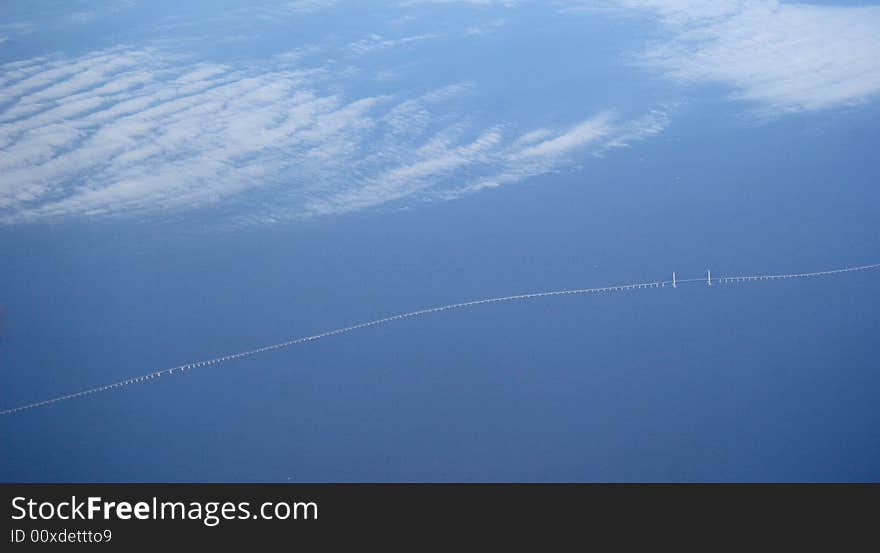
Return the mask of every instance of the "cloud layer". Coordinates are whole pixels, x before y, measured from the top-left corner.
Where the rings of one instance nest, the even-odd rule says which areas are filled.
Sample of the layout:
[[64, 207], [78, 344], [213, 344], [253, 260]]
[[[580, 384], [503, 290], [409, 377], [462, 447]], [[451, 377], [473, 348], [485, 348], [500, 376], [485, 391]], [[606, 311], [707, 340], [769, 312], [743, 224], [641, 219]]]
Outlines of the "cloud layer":
[[691, 82], [717, 82], [727, 84], [735, 90], [735, 98], [752, 102], [769, 114], [815, 110], [863, 102], [880, 92], [880, 6], [822, 6], [780, 2], [776, 0], [614, 0], [602, 5], [655, 14], [667, 30], [668, 37], [645, 49], [640, 57], [641, 62], [676, 79]]
[[405, 98], [394, 95], [347, 97], [334, 71], [319, 67], [296, 67], [297, 56], [278, 56], [263, 63], [242, 65], [196, 63], [156, 49], [116, 48], [72, 58], [41, 58], [6, 64], [0, 72], [0, 173], [0, 220], [7, 223], [48, 220], [72, 216], [116, 216], [124, 214], [161, 214], [192, 210], [221, 202], [241, 220], [272, 222], [354, 211], [408, 198], [450, 198], [485, 187], [514, 182], [564, 166], [575, 152], [619, 146], [655, 133], [664, 120], [656, 117], [625, 122], [603, 112], [563, 128], [532, 129], [522, 133], [501, 122], [485, 129], [474, 125], [455, 105], [473, 86], [460, 82]]
[[[236, 221], [273, 222], [339, 214], [394, 203], [451, 198], [574, 166], [589, 153], [600, 154], [658, 134], [668, 125], [668, 115], [645, 104], [634, 117], [572, 107], [562, 120], [549, 99], [530, 100], [528, 117], [538, 128], [503, 119], [515, 115], [475, 113], [468, 99], [480, 93], [479, 82], [437, 81], [431, 88], [395, 77], [423, 54], [437, 55], [453, 31], [407, 20], [398, 25], [336, 39], [272, 57], [209, 63], [177, 54], [185, 47], [114, 47], [78, 56], [49, 55], [0, 65], [0, 223], [38, 222], [68, 217], [154, 216], [190, 212], [211, 206]], [[638, 63], [679, 81], [725, 83], [735, 96], [772, 115], [850, 105], [871, 99], [880, 89], [880, 7], [823, 7], [763, 0], [598, 0], [589, 3], [565, 2], [565, 6], [609, 13], [646, 16], [659, 23], [657, 38], [637, 54]], [[246, 16], [261, 21], [271, 12], [304, 17], [335, 2], [312, 0], [260, 7]], [[485, 5], [487, 29], [504, 23], [493, 10], [501, 10], [515, 20], [519, 3], [477, 2]], [[396, 65], [387, 65], [392, 49], [408, 52]], [[555, 113], [555, 124], [541, 126], [542, 113]], [[458, 32], [459, 39], [486, 33], [471, 29]]]

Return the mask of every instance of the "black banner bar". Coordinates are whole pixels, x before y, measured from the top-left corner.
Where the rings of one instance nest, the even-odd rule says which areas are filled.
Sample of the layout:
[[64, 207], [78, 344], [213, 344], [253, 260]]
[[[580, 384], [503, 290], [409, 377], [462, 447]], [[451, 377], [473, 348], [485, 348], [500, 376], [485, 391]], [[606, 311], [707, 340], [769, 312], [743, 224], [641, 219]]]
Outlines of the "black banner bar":
[[4, 509], [3, 552], [35, 547], [75, 545], [108, 550], [154, 547], [235, 547], [276, 544], [326, 546], [353, 540], [373, 544], [411, 544], [414, 548], [439, 543], [464, 545], [475, 538], [491, 544], [506, 541], [536, 545], [570, 539], [584, 546], [599, 544], [597, 540], [611, 538], [619, 545], [650, 539], [660, 543], [678, 543], [704, 533], [714, 536], [715, 545], [734, 542], [756, 545], [747, 536], [772, 536], [784, 540], [807, 537], [816, 544], [825, 539], [829, 545], [874, 529], [879, 488], [875, 485], [732, 485], [478, 484], [0, 484]]

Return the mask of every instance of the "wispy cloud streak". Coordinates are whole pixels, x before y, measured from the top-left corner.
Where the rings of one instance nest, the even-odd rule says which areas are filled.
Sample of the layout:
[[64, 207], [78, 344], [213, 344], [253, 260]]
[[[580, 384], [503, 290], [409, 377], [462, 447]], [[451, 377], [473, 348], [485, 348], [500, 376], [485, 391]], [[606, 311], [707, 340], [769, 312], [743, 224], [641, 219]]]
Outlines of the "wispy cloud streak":
[[683, 82], [718, 82], [732, 86], [734, 98], [751, 102], [767, 114], [775, 114], [816, 110], [862, 102], [877, 95], [880, 88], [880, 6], [822, 6], [799, 3], [783, 3], [776, 0], [608, 0], [597, 2], [575, 2], [582, 9], [655, 14], [666, 30], [666, 36], [641, 52], [639, 62]]
[[8, 64], [0, 68], [0, 173], [0, 221], [7, 223], [50, 220], [58, 218], [169, 214], [221, 203], [239, 220], [269, 222], [343, 213], [412, 198], [453, 198], [479, 189], [517, 181], [564, 166], [586, 149], [596, 151], [631, 141], [640, 120], [624, 121], [604, 112], [562, 128], [518, 129], [500, 122], [485, 129], [468, 122], [455, 105], [475, 88], [472, 83], [456, 83], [409, 97], [387, 95], [347, 98], [334, 72], [322, 67], [296, 67], [296, 56], [283, 56], [248, 66], [191, 62], [156, 49], [117, 48], [72, 58], [50, 57]]

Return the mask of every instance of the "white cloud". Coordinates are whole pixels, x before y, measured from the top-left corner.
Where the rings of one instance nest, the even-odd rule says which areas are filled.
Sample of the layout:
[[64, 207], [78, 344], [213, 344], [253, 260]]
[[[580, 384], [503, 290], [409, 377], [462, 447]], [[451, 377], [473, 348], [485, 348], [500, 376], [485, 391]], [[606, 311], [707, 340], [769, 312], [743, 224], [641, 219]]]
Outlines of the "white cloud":
[[4, 178], [0, 184], [0, 205], [7, 220], [24, 220], [74, 214], [112, 214], [172, 208], [190, 208], [273, 182], [265, 173], [267, 168], [282, 169], [288, 162], [278, 153], [287, 149], [292, 159], [335, 146], [341, 135], [355, 131], [368, 120], [365, 114], [378, 99], [366, 98], [347, 103], [334, 95], [319, 96], [307, 89], [308, 72], [269, 68], [246, 72], [223, 66], [170, 66], [159, 53], [146, 51], [120, 50], [46, 62], [2, 87], [2, 97], [14, 99], [0, 108], [0, 140], [5, 145], [0, 160]]
[[308, 14], [320, 11], [331, 7], [337, 4], [337, 0], [297, 0], [284, 3], [279, 7], [282, 9], [292, 13], [303, 14]]
[[17, 22], [0, 24], [0, 33], [18, 35], [25, 35], [33, 32], [37, 28], [35, 24], [23, 21], [19, 21]]
[[262, 24], [277, 24], [284, 25], [289, 24], [291, 19], [297, 20], [332, 8], [338, 4], [338, 0], [294, 0], [283, 2], [258, 2], [244, 3], [244, 6], [225, 9], [210, 17], [196, 21], [177, 20], [175, 26], [182, 28], [197, 25], [201, 26], [206, 22], [211, 23], [222, 22], [226, 25], [235, 25], [239, 23], [249, 24], [255, 22]]
[[65, 19], [68, 23], [77, 24], [85, 24], [91, 22], [95, 16], [94, 12], [90, 11], [82, 11], [73, 13], [65, 17]]
[[668, 112], [661, 110], [653, 110], [643, 116], [639, 117], [624, 124], [618, 128], [618, 131], [613, 138], [605, 142], [602, 148], [598, 149], [595, 153], [599, 155], [610, 149], [628, 147], [635, 142], [641, 141], [657, 135], [664, 131], [670, 123], [670, 118]]
[[517, 156], [521, 158], [538, 158], [555, 157], [567, 153], [571, 150], [597, 140], [609, 134], [613, 128], [610, 123], [611, 118], [610, 114], [602, 114], [594, 118], [583, 122], [563, 133], [529, 146], [518, 152]]
[[351, 44], [349, 48], [354, 55], [362, 55], [403, 45], [420, 42], [432, 39], [439, 38], [440, 35], [433, 33], [427, 33], [416, 35], [390, 39], [377, 34], [371, 34], [365, 38]]
[[735, 98], [752, 102], [771, 114], [813, 110], [862, 102], [876, 95], [880, 86], [880, 6], [822, 6], [792, 3], [781, 3], [776, 0], [612, 0], [593, 7], [631, 10], [658, 15], [669, 36], [646, 49], [640, 56], [640, 62], [673, 78], [688, 82], [721, 82], [733, 87]]
[[482, 36], [494, 34], [502, 27], [507, 24], [507, 20], [503, 18], [499, 18], [484, 24], [468, 27], [465, 31], [465, 35], [474, 36]]
[[756, 2], [762, 2], [766, 0], [589, 0], [581, 2], [573, 2], [574, 6], [585, 11], [601, 10], [606, 11], [623, 8], [628, 9], [649, 10], [662, 17], [665, 22], [671, 24], [681, 24], [693, 21], [704, 21], [731, 15]]
[[[503, 123], [479, 128], [456, 106], [476, 88], [471, 82], [455, 83], [406, 97], [379, 94], [348, 99], [339, 71], [295, 67], [296, 56], [284, 56], [246, 65], [190, 63], [156, 49], [117, 48], [72, 58], [43, 58], [0, 65], [0, 173], [0, 222], [15, 223], [67, 217], [146, 216], [194, 210], [221, 202], [237, 220], [258, 221], [291, 220], [353, 211], [407, 199], [445, 199], [566, 167], [583, 154], [623, 145], [646, 134], [635, 127], [650, 127], [639, 118], [627, 121], [603, 113], [561, 128], [517, 129]], [[666, 123], [654, 117], [653, 133]]]
[[424, 4], [467, 4], [477, 6], [491, 6], [498, 5], [506, 7], [512, 7], [522, 2], [518, 0], [407, 0], [400, 2], [400, 5], [405, 6]]

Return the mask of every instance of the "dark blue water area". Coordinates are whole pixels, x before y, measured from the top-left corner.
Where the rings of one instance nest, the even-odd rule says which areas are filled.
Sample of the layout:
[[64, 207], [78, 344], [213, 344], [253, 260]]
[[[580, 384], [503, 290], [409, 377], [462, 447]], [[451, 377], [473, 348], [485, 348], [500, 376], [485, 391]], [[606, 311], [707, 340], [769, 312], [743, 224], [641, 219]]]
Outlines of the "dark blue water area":
[[[819, 279], [707, 287], [702, 285], [504, 303], [413, 318], [0, 418], [0, 481], [626, 481], [877, 480], [880, 465], [877, 338], [880, 320], [877, 271]], [[416, 204], [291, 224], [230, 230], [211, 211], [159, 220], [74, 221], [0, 229], [0, 300], [6, 319], [0, 349], [0, 406], [6, 408], [161, 369], [419, 308], [523, 292], [608, 285], [705, 275], [799, 272], [879, 262], [876, 108], [756, 123], [735, 117], [710, 117], [695, 105], [660, 137], [585, 161], [580, 168], [448, 202]]]

